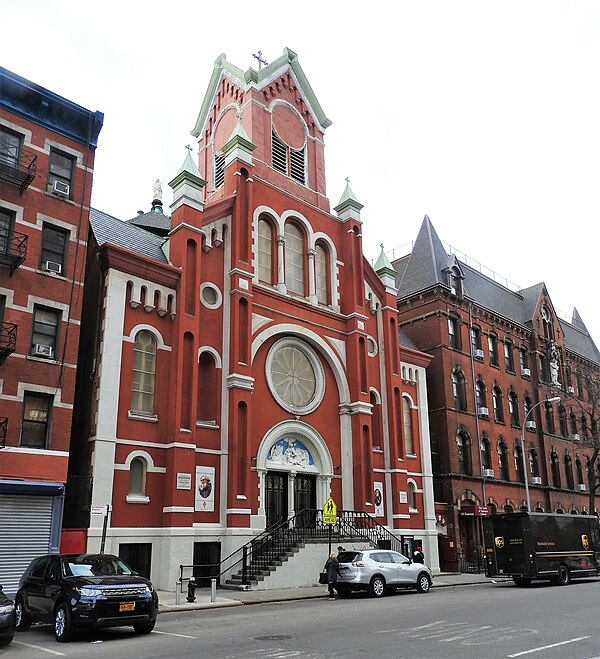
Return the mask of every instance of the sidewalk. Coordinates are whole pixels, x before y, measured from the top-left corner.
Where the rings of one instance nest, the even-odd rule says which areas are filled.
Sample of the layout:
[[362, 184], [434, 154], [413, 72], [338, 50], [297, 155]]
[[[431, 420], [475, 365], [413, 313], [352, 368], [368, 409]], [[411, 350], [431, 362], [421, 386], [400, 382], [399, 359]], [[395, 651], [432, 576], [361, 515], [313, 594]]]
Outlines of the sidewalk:
[[[186, 601], [187, 592], [180, 593], [179, 604], [176, 603], [176, 592], [159, 591], [160, 612], [164, 613], [211, 608], [217, 608], [242, 605], [326, 597], [327, 592], [326, 586], [311, 586], [303, 588], [288, 588], [268, 590], [239, 590], [217, 589], [215, 602], [211, 601], [211, 588], [196, 588], [196, 599], [193, 604]], [[441, 573], [434, 577], [433, 588], [465, 585], [490, 584], [508, 580], [503, 578], [490, 579], [481, 574]]]

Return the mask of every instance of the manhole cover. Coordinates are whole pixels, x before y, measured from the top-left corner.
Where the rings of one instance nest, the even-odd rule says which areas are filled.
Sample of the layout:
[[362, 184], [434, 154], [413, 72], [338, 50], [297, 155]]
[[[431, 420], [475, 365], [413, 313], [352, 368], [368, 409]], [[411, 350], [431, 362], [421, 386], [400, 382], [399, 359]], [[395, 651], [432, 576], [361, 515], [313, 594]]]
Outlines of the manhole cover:
[[277, 641], [286, 640], [291, 638], [291, 636], [285, 635], [265, 635], [267, 636], [263, 636], [255, 637], [254, 640], [265, 641]]

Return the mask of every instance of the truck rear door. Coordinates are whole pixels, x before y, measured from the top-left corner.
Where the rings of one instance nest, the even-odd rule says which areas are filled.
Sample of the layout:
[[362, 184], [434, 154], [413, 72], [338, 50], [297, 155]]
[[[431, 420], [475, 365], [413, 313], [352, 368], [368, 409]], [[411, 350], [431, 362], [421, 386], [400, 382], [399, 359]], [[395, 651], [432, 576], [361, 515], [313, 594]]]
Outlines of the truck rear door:
[[[489, 577], [495, 574], [518, 575], [526, 575], [529, 571], [523, 535], [523, 516], [508, 517], [497, 516], [489, 519], [490, 523], [485, 525], [486, 559], [486, 569]], [[493, 560], [491, 564], [489, 559], [492, 555], [493, 550]]]

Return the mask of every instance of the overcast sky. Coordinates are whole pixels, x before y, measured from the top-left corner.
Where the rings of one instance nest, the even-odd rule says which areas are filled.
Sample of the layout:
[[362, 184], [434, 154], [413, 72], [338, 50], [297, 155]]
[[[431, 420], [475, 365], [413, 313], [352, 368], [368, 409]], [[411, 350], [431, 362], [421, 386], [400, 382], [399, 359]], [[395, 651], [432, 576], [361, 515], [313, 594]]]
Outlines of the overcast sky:
[[600, 311], [598, 306], [600, 130], [600, 3], [595, 1], [513, 1], [317, 2], [285, 3], [278, 1], [212, 3], [186, 0], [160, 4], [128, 0], [94, 3], [66, 0], [0, 0], [2, 28], [1, 65], [87, 108], [106, 113], [96, 157], [92, 205], [123, 220], [150, 209], [154, 179], [162, 180], [165, 206], [172, 200], [167, 183], [181, 166], [216, 58], [222, 53], [242, 71], [258, 65], [252, 54], [260, 51], [269, 63], [281, 55], [286, 46], [295, 52], [326, 114], [334, 123], [325, 131], [327, 190], [333, 208], [339, 200], [347, 178], [362, 204], [364, 253], [371, 259], [378, 255], [380, 242], [388, 251], [414, 241], [424, 215], [428, 214], [442, 240], [522, 288], [544, 280], [557, 311], [569, 319], [575, 306], [600, 347]]

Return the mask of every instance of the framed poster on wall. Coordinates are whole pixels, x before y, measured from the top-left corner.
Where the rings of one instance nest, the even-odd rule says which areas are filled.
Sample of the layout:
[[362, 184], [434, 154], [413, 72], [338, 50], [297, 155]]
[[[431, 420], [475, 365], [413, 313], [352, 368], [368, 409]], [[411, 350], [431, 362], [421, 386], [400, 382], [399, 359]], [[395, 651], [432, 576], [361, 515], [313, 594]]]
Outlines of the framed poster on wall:
[[195, 502], [195, 511], [214, 512], [215, 475], [215, 468], [206, 466], [196, 466], [196, 473]]
[[380, 517], [384, 516], [383, 488], [383, 484], [380, 482], [374, 482], [374, 495], [373, 493], [374, 501], [373, 499], [374, 507], [374, 517]]

